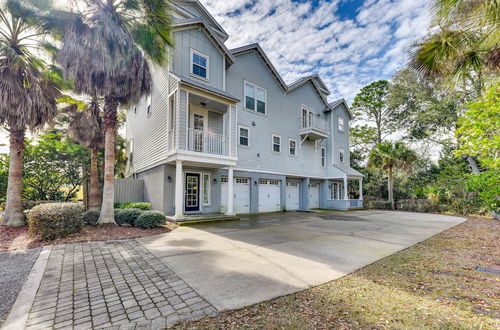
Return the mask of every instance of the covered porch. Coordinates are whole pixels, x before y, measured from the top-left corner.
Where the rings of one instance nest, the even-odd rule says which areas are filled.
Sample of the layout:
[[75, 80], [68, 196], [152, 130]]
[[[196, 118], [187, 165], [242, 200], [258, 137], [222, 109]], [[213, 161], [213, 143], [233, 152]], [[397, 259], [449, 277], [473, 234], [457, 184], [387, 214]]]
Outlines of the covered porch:
[[[335, 166], [341, 171], [341, 175], [330, 180], [329, 179], [327, 208], [341, 210], [358, 209], [363, 208], [363, 174], [355, 170], [348, 166]], [[349, 194], [349, 183], [353, 181], [357, 183], [357, 194]]]

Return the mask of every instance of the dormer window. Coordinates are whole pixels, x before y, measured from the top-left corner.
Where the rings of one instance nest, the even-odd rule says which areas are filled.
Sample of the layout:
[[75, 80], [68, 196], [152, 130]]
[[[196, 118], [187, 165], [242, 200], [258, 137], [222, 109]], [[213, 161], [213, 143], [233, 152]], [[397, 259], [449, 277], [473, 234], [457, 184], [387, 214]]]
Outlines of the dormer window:
[[201, 78], [207, 80], [208, 80], [209, 74], [209, 57], [206, 55], [192, 49], [191, 50], [191, 73], [194, 77]]

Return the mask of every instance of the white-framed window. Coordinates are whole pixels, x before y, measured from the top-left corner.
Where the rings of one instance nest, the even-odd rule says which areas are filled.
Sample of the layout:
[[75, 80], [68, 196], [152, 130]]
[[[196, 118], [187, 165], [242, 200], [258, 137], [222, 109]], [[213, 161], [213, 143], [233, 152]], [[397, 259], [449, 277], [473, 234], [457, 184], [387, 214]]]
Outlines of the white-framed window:
[[209, 79], [209, 56], [195, 50], [191, 48], [190, 53], [190, 72], [193, 76], [207, 80]]
[[322, 167], [326, 167], [326, 149], [325, 147], [321, 147], [321, 165]]
[[274, 135], [273, 133], [272, 138], [272, 151], [275, 152], [281, 152], [281, 137], [278, 135]]
[[210, 201], [211, 195], [210, 197], [211, 185], [211, 177], [210, 173], [203, 173], [203, 204], [206, 205], [210, 205]]
[[345, 159], [345, 152], [344, 148], [339, 148], [339, 161], [340, 163], [344, 163]]
[[339, 116], [338, 119], [338, 129], [340, 132], [344, 132], [344, 118]]
[[313, 110], [303, 105], [302, 106], [302, 128], [308, 128], [312, 126], [313, 126], [315, 113], [314, 112]]
[[297, 141], [293, 139], [289, 139], [289, 154], [292, 155], [297, 155]]
[[152, 108], [151, 110], [152, 106], [152, 97], [150, 93], [147, 97], [147, 116], [150, 116], [151, 114]]
[[248, 128], [243, 126], [239, 126], [239, 144], [244, 146], [248, 146], [249, 144], [249, 130]]
[[267, 110], [267, 93], [266, 89], [249, 82], [245, 81], [244, 85], [245, 103], [245, 109], [255, 111], [262, 114], [265, 114]]
[[330, 194], [329, 199], [334, 200], [344, 199], [343, 198], [343, 184], [339, 182], [331, 182], [330, 185]]

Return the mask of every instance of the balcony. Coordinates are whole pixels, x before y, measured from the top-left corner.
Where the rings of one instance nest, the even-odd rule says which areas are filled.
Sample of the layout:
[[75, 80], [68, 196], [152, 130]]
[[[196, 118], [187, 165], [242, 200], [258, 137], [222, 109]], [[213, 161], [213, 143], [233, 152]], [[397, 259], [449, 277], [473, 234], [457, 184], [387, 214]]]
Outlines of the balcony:
[[301, 121], [301, 129], [299, 133], [303, 139], [308, 138], [314, 140], [323, 139], [329, 137], [328, 121], [315, 115], [311, 113], [303, 114]]
[[188, 128], [187, 146], [187, 150], [196, 152], [213, 154], [226, 156], [229, 155], [229, 137], [224, 135], [202, 130]]

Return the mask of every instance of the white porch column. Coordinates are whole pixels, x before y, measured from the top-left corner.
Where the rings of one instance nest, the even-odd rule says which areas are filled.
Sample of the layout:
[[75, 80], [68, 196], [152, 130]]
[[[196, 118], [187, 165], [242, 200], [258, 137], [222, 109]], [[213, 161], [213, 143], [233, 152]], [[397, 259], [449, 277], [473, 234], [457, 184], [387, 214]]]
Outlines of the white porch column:
[[363, 200], [363, 191], [362, 178], [360, 178], [359, 181], [359, 200]]
[[344, 200], [348, 200], [348, 180], [347, 176], [348, 175], [344, 176]]
[[227, 184], [228, 182], [227, 195], [228, 193], [227, 200], [227, 210], [226, 215], [234, 215], [234, 187], [233, 188], [234, 183], [233, 172], [233, 166], [229, 166], [228, 171]]
[[175, 188], [175, 217], [182, 217], [183, 215], [183, 203], [184, 195], [183, 190], [184, 182], [182, 165], [182, 161], [180, 160], [176, 160], [176, 165]]

